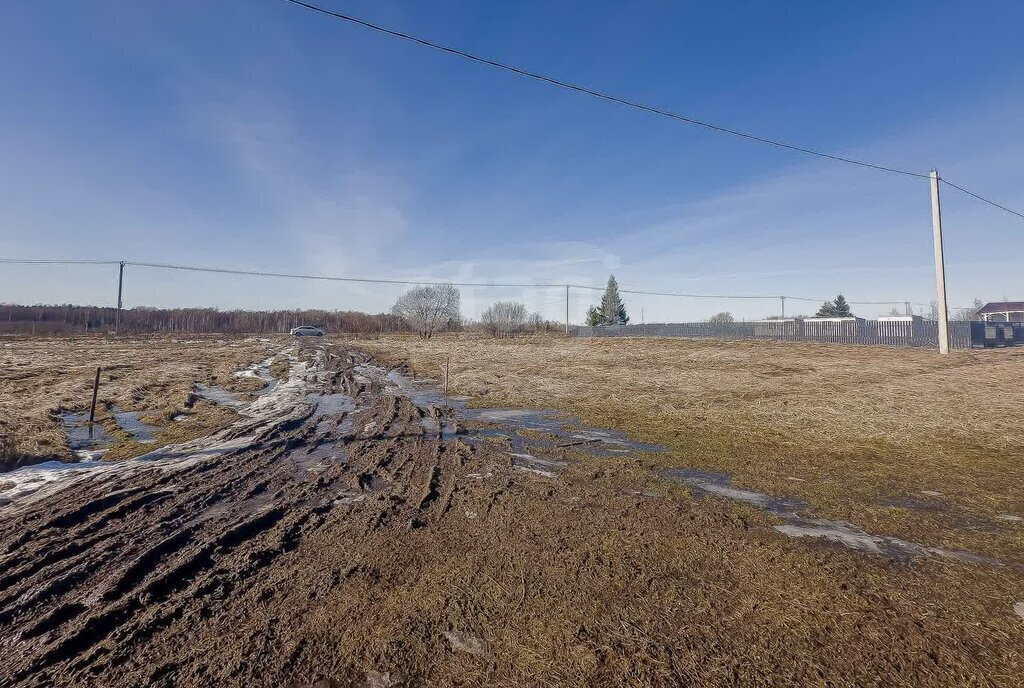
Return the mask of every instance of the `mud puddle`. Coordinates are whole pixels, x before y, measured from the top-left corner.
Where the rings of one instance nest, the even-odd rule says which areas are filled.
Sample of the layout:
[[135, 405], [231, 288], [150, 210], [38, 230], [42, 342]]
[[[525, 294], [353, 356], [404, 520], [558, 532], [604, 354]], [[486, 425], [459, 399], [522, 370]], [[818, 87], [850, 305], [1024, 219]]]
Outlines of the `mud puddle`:
[[[431, 417], [431, 408], [450, 408], [458, 420], [485, 424], [490, 427], [459, 428], [459, 438], [471, 443], [489, 440], [507, 441], [513, 458], [522, 461], [545, 461], [532, 456], [531, 450], [575, 449], [597, 457], [607, 457], [638, 452], [663, 452], [663, 446], [633, 441], [620, 432], [586, 427], [579, 420], [553, 409], [470, 408], [467, 403], [471, 398], [462, 396], [446, 396], [430, 382], [417, 380], [393, 370], [388, 371], [372, 364], [362, 364], [356, 368], [361, 373], [370, 377], [383, 378], [424, 412], [423, 428], [436, 433], [438, 420]], [[441, 434], [446, 437], [455, 434], [455, 425], [442, 420]], [[564, 465], [561, 461], [545, 463]], [[526, 433], [549, 436], [537, 437]]]
[[329, 432], [336, 423], [339, 431], [344, 434], [350, 430], [352, 422], [351, 415], [356, 410], [356, 401], [348, 394], [335, 393], [333, 394], [309, 394], [305, 397], [314, 407], [313, 417], [317, 420], [316, 431], [320, 435]]

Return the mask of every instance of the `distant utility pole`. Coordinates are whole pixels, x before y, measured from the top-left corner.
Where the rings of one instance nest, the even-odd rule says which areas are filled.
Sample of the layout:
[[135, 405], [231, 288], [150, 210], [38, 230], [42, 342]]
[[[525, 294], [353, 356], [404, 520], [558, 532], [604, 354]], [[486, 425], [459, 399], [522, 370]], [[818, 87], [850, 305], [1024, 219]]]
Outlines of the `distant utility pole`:
[[936, 287], [938, 306], [938, 327], [939, 349], [940, 354], [948, 354], [949, 350], [948, 321], [948, 315], [944, 268], [939, 187], [939, 174], [934, 168], [930, 173], [932, 220], [936, 279]]
[[786, 297], [785, 296], [781, 296], [780, 298], [781, 302], [781, 318], [785, 320], [785, 301]]
[[569, 301], [570, 287], [567, 283], [566, 287], [566, 300], [565, 323], [565, 333], [568, 337], [569, 333]]
[[907, 316], [912, 316], [911, 305], [909, 301], [905, 301], [905, 315]]
[[122, 298], [123, 294], [123, 278], [125, 265], [125, 261], [120, 261], [119, 264], [118, 290], [117, 299], [117, 309], [115, 319], [115, 334], [119, 328], [121, 317], [121, 313], [123, 302]]

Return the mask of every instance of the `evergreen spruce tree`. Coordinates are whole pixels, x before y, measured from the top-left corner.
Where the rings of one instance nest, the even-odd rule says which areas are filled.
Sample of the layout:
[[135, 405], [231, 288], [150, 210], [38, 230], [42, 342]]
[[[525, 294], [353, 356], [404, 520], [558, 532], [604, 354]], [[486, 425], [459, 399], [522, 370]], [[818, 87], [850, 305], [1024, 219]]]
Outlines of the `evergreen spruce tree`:
[[834, 317], [835, 311], [835, 307], [832, 301], [825, 301], [819, 309], [815, 315], [815, 317]]
[[853, 316], [850, 306], [842, 294], [839, 294], [834, 301], [834, 309], [835, 317], [849, 317]]
[[607, 284], [606, 290], [602, 298], [600, 308], [600, 312], [602, 320], [602, 324], [615, 325], [621, 325], [628, 324], [629, 320], [625, 307], [619, 294], [617, 282], [613, 275], [610, 275]]
[[814, 317], [850, 317], [853, 315], [849, 304], [843, 295], [839, 294], [834, 301], [825, 301]]
[[588, 310], [586, 316], [586, 324], [589, 326], [598, 326], [603, 324], [603, 317], [601, 311], [592, 305]]

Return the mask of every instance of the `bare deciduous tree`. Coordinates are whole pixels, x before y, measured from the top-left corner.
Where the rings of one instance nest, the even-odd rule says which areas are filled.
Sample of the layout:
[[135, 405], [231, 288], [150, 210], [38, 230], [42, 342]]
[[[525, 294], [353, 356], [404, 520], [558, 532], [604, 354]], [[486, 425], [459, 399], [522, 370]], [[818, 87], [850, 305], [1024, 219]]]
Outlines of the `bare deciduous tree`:
[[547, 332], [560, 332], [562, 327], [562, 323], [547, 320], [539, 313], [532, 313], [527, 319], [526, 327], [534, 333]]
[[707, 319], [707, 323], [718, 324], [726, 324], [735, 322], [734, 316], [728, 312], [720, 312]]
[[408, 291], [399, 298], [392, 308], [392, 314], [398, 316], [423, 338], [428, 340], [435, 332], [460, 322], [460, 291], [450, 283], [417, 287]]
[[985, 304], [981, 299], [975, 298], [972, 307], [958, 310], [951, 318], [951, 320], [959, 322], [968, 322], [980, 319], [978, 313]]
[[487, 332], [496, 337], [506, 337], [513, 336], [522, 332], [527, 321], [527, 309], [523, 304], [513, 301], [499, 301], [490, 306], [481, 314], [481, 322]]

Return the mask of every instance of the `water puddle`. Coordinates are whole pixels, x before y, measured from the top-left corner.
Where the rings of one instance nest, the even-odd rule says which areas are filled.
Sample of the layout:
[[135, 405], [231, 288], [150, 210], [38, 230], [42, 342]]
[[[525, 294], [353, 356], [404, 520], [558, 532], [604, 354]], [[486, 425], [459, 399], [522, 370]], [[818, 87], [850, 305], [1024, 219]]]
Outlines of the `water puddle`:
[[143, 443], [150, 443], [155, 441], [155, 434], [159, 429], [140, 420], [140, 416], [146, 412], [142, 411], [126, 411], [114, 406], [111, 411], [120, 428], [131, 435], [135, 441]]
[[233, 373], [233, 377], [248, 378], [254, 378], [259, 380], [264, 383], [264, 388], [256, 394], [264, 394], [272, 391], [279, 381], [277, 378], [272, 375], [269, 368], [275, 357], [269, 357], [263, 361], [252, 365], [246, 368]]
[[321, 434], [329, 431], [338, 418], [344, 414], [345, 418], [339, 425], [339, 431], [343, 434], [347, 433], [351, 428], [350, 414], [354, 412], [356, 407], [355, 401], [351, 396], [339, 393], [333, 394], [307, 394], [306, 399], [314, 405], [313, 417], [318, 421], [316, 431]]
[[795, 498], [780, 498], [757, 492], [733, 487], [728, 474], [685, 468], [664, 471], [665, 476], [684, 483], [696, 494], [712, 495], [742, 502], [777, 515], [785, 515], [792, 514], [807, 506], [803, 501]]
[[776, 531], [788, 537], [821, 539], [853, 549], [904, 561], [916, 556], [932, 555], [970, 563], [1002, 566], [1000, 560], [967, 552], [927, 546], [893, 537], [873, 535], [847, 522], [802, 517], [799, 512], [806, 508], [806, 503], [799, 499], [773, 496], [750, 490], [733, 487], [728, 474], [692, 469], [673, 469], [661, 472], [665, 477], [682, 482], [698, 495], [710, 495], [744, 503], [777, 516], [786, 522], [773, 527]]
[[[530, 449], [547, 449], [574, 448], [596, 457], [608, 457], [638, 452], [660, 452], [665, 450], [662, 446], [633, 441], [620, 432], [585, 427], [576, 419], [552, 409], [471, 408], [466, 404], [471, 398], [462, 396], [446, 396], [430, 382], [416, 380], [394, 370], [386, 371], [382, 368], [371, 364], [362, 364], [356, 368], [363, 375], [385, 379], [402, 394], [410, 399], [426, 416], [421, 423], [428, 432], [437, 432], [437, 420], [431, 416], [430, 409], [446, 407], [451, 409], [459, 420], [486, 424], [493, 427], [467, 428], [461, 437], [470, 443], [487, 440], [508, 441], [513, 458], [530, 454]], [[442, 420], [442, 438], [456, 434], [454, 425]], [[558, 438], [553, 442], [549, 437], [534, 437], [522, 434], [524, 431]]]
[[873, 535], [848, 523], [823, 519], [807, 519], [793, 517], [787, 519], [787, 523], [774, 526], [775, 530], [789, 537], [803, 537], [820, 538], [843, 545], [848, 548], [885, 556], [897, 560], [908, 560], [914, 556], [933, 555], [969, 563], [1001, 566], [1002, 562], [997, 559], [967, 552], [927, 546], [893, 537]]
[[238, 409], [246, 406], [246, 402], [242, 401], [236, 394], [218, 386], [209, 386], [201, 384], [195, 384], [195, 395], [200, 398], [220, 406], [233, 409]]
[[[133, 459], [116, 462], [96, 461], [113, 439], [97, 424], [90, 438], [87, 415], [80, 413], [63, 413], [60, 418], [78, 462], [49, 461], [21, 467], [1, 475], [5, 488], [0, 496], [0, 506], [16, 509], [18, 502], [65, 487], [79, 480], [102, 480], [131, 471], [143, 469], [175, 470], [251, 448], [273, 426], [303, 419], [309, 415], [307, 373], [317, 365], [315, 360], [312, 365], [296, 361], [290, 366], [289, 379], [275, 385], [273, 393], [259, 395], [254, 401], [246, 403], [227, 390], [212, 386], [196, 385], [195, 393], [198, 397], [239, 410], [244, 416], [224, 430], [205, 437], [157, 448]], [[119, 425], [141, 442], [152, 436], [153, 429], [140, 422], [138, 414], [114, 408]], [[307, 457], [300, 457], [299, 461], [309, 464], [329, 458], [318, 451]], [[173, 417], [175, 422], [186, 422], [192, 417], [188, 412]], [[337, 408], [342, 400], [328, 399], [326, 408]]]
[[91, 429], [88, 420], [88, 414], [83, 412], [63, 412], [60, 417], [62, 424], [68, 438], [68, 443], [73, 455], [80, 461], [89, 461], [98, 459], [103, 455], [113, 440], [100, 424], [93, 423]]

